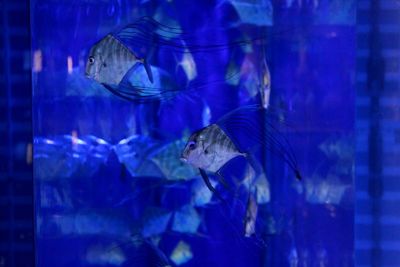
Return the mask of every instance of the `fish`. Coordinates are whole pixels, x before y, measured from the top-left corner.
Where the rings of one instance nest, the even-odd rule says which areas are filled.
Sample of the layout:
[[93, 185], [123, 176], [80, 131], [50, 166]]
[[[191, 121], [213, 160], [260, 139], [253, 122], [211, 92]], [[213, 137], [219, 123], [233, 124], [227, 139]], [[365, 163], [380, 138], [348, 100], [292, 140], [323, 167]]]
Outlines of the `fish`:
[[194, 167], [216, 173], [218, 171], [230, 160], [238, 156], [245, 156], [245, 154], [240, 152], [239, 151], [231, 140], [219, 126], [215, 124], [212, 124], [192, 134], [189, 139], [181, 155], [181, 160], [188, 163]]
[[[266, 109], [269, 104], [271, 89], [271, 78], [265, 54], [264, 47], [257, 48], [253, 47], [252, 51], [248, 52], [240, 58], [233, 57], [230, 61], [227, 70], [226, 78], [228, 78], [230, 73], [238, 72], [241, 75], [237, 75], [236, 79], [227, 79], [227, 83], [239, 89], [239, 98], [242, 103], [247, 103], [254, 99], [258, 102]], [[256, 98], [256, 97], [260, 98], [259, 102]], [[239, 64], [235, 63], [239, 60]]]
[[[236, 157], [242, 156], [249, 160], [249, 162], [253, 162], [252, 151], [255, 146], [263, 145], [270, 149], [275, 149], [277, 152], [293, 170], [297, 179], [301, 180], [301, 175], [298, 169], [296, 158], [287, 139], [279, 131], [271, 121], [263, 122], [263, 114], [267, 115], [271, 112], [258, 105], [239, 108], [227, 114], [221, 118], [215, 123], [194, 132], [189, 138], [181, 155], [181, 160], [199, 169], [203, 177], [205, 171], [219, 174], [219, 172], [226, 163]], [[242, 139], [247, 139], [248, 143], [242, 141]]]
[[[266, 120], [264, 116], [275, 115], [268, 107], [267, 111], [263, 106], [256, 105], [239, 108], [223, 116], [216, 122], [194, 132], [189, 138], [181, 155], [181, 160], [189, 164], [198, 169], [202, 178], [209, 190], [213, 193], [225, 204], [228, 204], [213, 185], [207, 173], [208, 172], [214, 173], [221, 179], [222, 183], [227, 184], [221, 172], [225, 165], [236, 157], [244, 157], [249, 163], [251, 171], [247, 171], [246, 178], [244, 183], [248, 183], [249, 197], [245, 212], [244, 229], [245, 236], [249, 237], [255, 234], [255, 228], [258, 208], [257, 199], [261, 203], [265, 203], [269, 201], [269, 188], [259, 188], [263, 186], [268, 186], [268, 182], [262, 183], [259, 178], [267, 178], [260, 173], [262, 168], [254, 155], [254, 146], [260, 146], [276, 151], [278, 155], [282, 158], [293, 171], [298, 180], [302, 179], [295, 156], [288, 141], [276, 127], [276, 121]], [[246, 138], [248, 142], [243, 142]]]
[[110, 33], [103, 38], [91, 47], [87, 61], [85, 73], [87, 77], [93, 79], [101, 84], [116, 85], [120, 84], [128, 71], [135, 65], [142, 63], [145, 67], [149, 80], [153, 82], [153, 76], [150, 68], [144, 58], [140, 58], [133, 53], [130, 49]]
[[[105, 88], [118, 97], [134, 102], [144, 102], [169, 98], [175, 95], [175, 85], [172, 78], [167, 78], [167, 75], [161, 69], [157, 68], [149, 63], [149, 59], [154, 53], [153, 44], [156, 33], [157, 27], [152, 21], [144, 17], [133, 23], [126, 26], [120, 30], [117, 30], [108, 34], [91, 47], [87, 60], [85, 73], [88, 78], [92, 79], [101, 84]], [[187, 71], [187, 63], [181, 66]]]
[[[227, 79], [235, 79], [235, 74], [213, 80], [199, 73], [197, 69], [197, 59], [211, 56], [214, 54], [232, 50], [236, 47], [252, 44], [263, 38], [246, 38], [229, 42], [202, 44], [198, 42], [196, 36], [207, 33], [207, 30], [202, 29], [198, 32], [184, 32], [180, 27], [165, 25], [150, 17], [144, 16], [118, 30], [114, 30], [92, 46], [90, 50], [86, 65], [86, 76], [95, 80], [116, 96], [135, 103], [145, 103], [155, 101], [168, 101], [181, 94], [191, 95], [194, 89], [200, 89], [215, 84], [224, 84]], [[230, 36], [226, 30], [221, 30], [221, 33], [214, 33], [223, 36]], [[155, 70], [160, 70], [160, 78], [156, 77]], [[132, 81], [131, 76], [139, 76]], [[156, 79], [161, 80], [157, 84]], [[171, 62], [175, 62], [173, 67]]]

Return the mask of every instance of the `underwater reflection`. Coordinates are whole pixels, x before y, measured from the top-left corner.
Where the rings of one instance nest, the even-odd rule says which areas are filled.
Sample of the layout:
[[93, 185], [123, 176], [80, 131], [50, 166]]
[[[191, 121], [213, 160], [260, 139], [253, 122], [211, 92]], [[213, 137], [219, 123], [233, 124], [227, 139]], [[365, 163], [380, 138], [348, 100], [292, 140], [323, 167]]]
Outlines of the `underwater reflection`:
[[64, 135], [51, 139], [43, 138], [39, 137], [34, 140], [35, 149], [34, 152], [34, 168], [35, 176], [41, 179], [50, 179], [69, 178], [76, 172], [79, 170], [79, 174], [83, 176], [85, 175], [92, 176], [97, 170], [107, 159], [111, 150], [111, 146], [105, 140], [92, 136], [86, 136], [79, 138], [73, 135]]

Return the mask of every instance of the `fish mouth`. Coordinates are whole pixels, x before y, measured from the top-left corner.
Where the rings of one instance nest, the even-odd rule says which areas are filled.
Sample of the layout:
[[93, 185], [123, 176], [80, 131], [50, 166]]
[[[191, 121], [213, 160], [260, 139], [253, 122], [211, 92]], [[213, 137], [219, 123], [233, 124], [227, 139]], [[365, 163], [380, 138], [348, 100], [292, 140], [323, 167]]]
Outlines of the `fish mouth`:
[[186, 157], [181, 156], [180, 159], [182, 162], [187, 163], [187, 161], [188, 161]]
[[91, 79], [96, 79], [97, 73], [91, 73], [86, 71], [85, 73], [85, 77]]

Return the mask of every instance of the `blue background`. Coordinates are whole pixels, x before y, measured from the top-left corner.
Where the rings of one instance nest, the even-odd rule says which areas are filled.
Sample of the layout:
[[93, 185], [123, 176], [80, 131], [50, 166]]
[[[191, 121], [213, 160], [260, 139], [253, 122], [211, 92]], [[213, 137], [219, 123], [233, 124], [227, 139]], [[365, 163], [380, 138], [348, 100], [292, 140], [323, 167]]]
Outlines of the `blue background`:
[[[205, 259], [210, 266], [223, 266], [232, 257], [236, 266], [354, 266], [398, 266], [397, 222], [397, 133], [398, 51], [398, 6], [396, 1], [385, 1], [375, 6], [378, 1], [343, 1], [272, 1], [273, 13], [266, 28], [268, 39], [266, 54], [272, 76], [273, 100], [291, 111], [297, 137], [293, 141], [305, 179], [300, 186], [293, 186], [293, 176], [285, 171], [279, 163], [266, 164], [272, 197], [271, 203], [262, 218], [263, 226], [270, 214], [285, 221], [282, 232], [266, 237], [267, 248], [247, 246], [245, 251], [239, 237], [238, 245], [218, 244], [215, 240], [199, 241], [191, 240], [194, 256], [186, 266], [203, 266], [198, 251], [203, 249], [207, 255]], [[54, 140], [75, 130], [82, 134], [94, 134], [113, 144], [131, 134], [128, 127], [119, 121], [122, 115], [136, 110], [131, 104], [119, 100], [100, 90], [80, 90], [79, 80], [68, 79], [66, 55], [72, 55], [74, 66], [83, 65], [78, 61], [84, 58], [83, 51], [117, 24], [122, 25], [139, 15], [134, 10], [140, 3], [121, 1], [32, 1], [33, 51], [30, 55], [30, 42], [29, 7], [27, 2], [2, 0], [1, 5], [1, 98], [0, 189], [1, 212], [0, 225], [0, 266], [34, 266], [33, 237], [32, 165], [29, 159], [31, 143], [31, 112], [30, 58], [38, 48], [43, 50], [43, 72], [34, 74], [34, 121], [36, 136]], [[128, 194], [130, 189], [112, 178], [121, 174], [119, 160], [111, 153], [104, 167], [94, 173], [89, 170], [82, 171], [86, 178], [68, 180], [68, 187], [52, 182], [42, 182], [35, 177], [36, 193], [47, 192], [48, 203], [53, 203], [50, 209], [41, 204], [36, 194], [36, 219], [41, 214], [65, 214], [65, 203], [50, 198], [61, 187], [66, 190], [66, 196], [84, 195], [68, 214], [77, 218], [89, 217], [97, 211], [107, 213], [108, 200], [103, 197], [107, 193], [111, 202], [123, 194]], [[39, 266], [87, 265], [85, 254], [90, 245], [103, 242], [107, 244], [119, 242], [107, 225], [97, 234], [82, 234], [56, 235], [59, 229], [50, 227], [36, 228], [36, 261]], [[334, 144], [350, 145], [351, 164], [355, 160], [355, 182], [357, 193], [354, 198], [353, 175], [340, 177], [341, 184], [350, 185], [350, 189], [338, 205], [321, 204], [326, 198], [327, 188], [333, 188], [332, 183], [303, 195], [306, 181], [312, 184], [327, 180], [329, 169], [341, 162], [336, 158], [330, 158], [318, 147], [327, 138]], [[214, 9], [216, 3], [208, 1], [196, 6], [177, 2], [174, 14], [186, 30], [204, 21], [207, 13]], [[233, 97], [222, 89], [218, 98], [212, 95], [214, 89], [202, 94], [210, 105], [214, 119], [243, 102], [241, 98]], [[199, 127], [201, 115], [192, 111], [196, 119], [184, 118], [176, 125], [156, 124], [178, 137], [183, 124], [193, 130]], [[123, 223], [132, 219], [124, 210], [114, 211], [108, 217], [116, 229], [130, 227]], [[160, 3], [150, 1], [140, 5], [141, 14], [153, 14]], [[153, 250], [145, 247], [145, 256], [136, 261], [152, 267]], [[227, 20], [235, 18], [236, 11], [226, 3], [225, 7], [230, 10]], [[217, 234], [226, 225], [222, 222], [215, 225]], [[202, 69], [210, 74], [216, 70], [214, 66]], [[89, 220], [86, 228], [95, 229], [96, 224]], [[183, 110], [190, 110], [177, 105], [182, 112], [170, 111], [174, 114], [184, 114]], [[211, 224], [220, 215], [209, 215]], [[152, 181], [145, 181], [139, 188], [148, 186]], [[355, 228], [353, 232], [354, 202], [355, 206]], [[170, 247], [177, 245], [171, 237]], [[371, 25], [381, 25], [377, 31]], [[230, 232], [222, 239], [228, 241]], [[154, 111], [152, 120], [158, 115]], [[159, 194], [166, 193], [161, 188]]]
[[[158, 249], [170, 258], [180, 241], [189, 245], [192, 256], [182, 263], [171, 261], [173, 265], [198, 266], [353, 266], [353, 236], [354, 198], [353, 184], [354, 164], [353, 159], [355, 78], [355, 5], [339, 1], [314, 3], [256, 3], [237, 5], [241, 1], [202, 1], [195, 5], [186, 1], [159, 2], [153, 1], [139, 3], [122, 1], [96, 3], [89, 1], [33, 1], [32, 9], [33, 54], [41, 53], [41, 67], [33, 72], [35, 156], [36, 230], [37, 263], [41, 266], [119, 266], [158, 266], [154, 250], [145, 245], [134, 246], [132, 236], [138, 235], [159, 237]], [[194, 180], [173, 181], [150, 179], [145, 175], [125, 171], [115, 149], [95, 157], [88, 142], [80, 144], [89, 134], [102, 139], [111, 146], [133, 134], [150, 137], [142, 146], [152, 146], [152, 142], [168, 143], [184, 137], [184, 131], [192, 132], [202, 127], [203, 108], [206, 104], [211, 110], [211, 123], [238, 106], [257, 102], [257, 97], [249, 97], [244, 86], [233, 86], [226, 83], [212, 83], [197, 90], [194, 97], [179, 97], [168, 102], [136, 105], [118, 98], [82, 76], [87, 52], [91, 45], [109, 32], [130, 22], [143, 15], [161, 16], [167, 25], [172, 19], [201, 44], [228, 42], [260, 33], [268, 37], [264, 47], [253, 46], [254, 54], [247, 59], [259, 70], [260, 50], [264, 49], [272, 77], [271, 105], [287, 111], [290, 140], [298, 160], [304, 179], [299, 183], [288, 168], [264, 149], [259, 157], [264, 163], [271, 201], [259, 207], [257, 238], [245, 238], [242, 233], [243, 209], [236, 205], [235, 198], [227, 196], [228, 206], [218, 204], [196, 207], [194, 215], [183, 208], [191, 205], [189, 191]], [[219, 51], [193, 53], [200, 81], [213, 77], [224, 78], [229, 62], [239, 67], [245, 54], [239, 49], [230, 48]], [[244, 163], [238, 160], [224, 169], [227, 179], [238, 176]], [[247, 21], [252, 14], [240, 14], [247, 7], [266, 14], [266, 21]], [[184, 212], [184, 225], [190, 228], [199, 223], [194, 232], [174, 225], [179, 212]], [[155, 215], [171, 214], [165, 228]], [[74, 69], [68, 73], [67, 56], [72, 59]], [[173, 64], [163, 64], [167, 70], [176, 68]], [[161, 53], [156, 60], [163, 61], [166, 55]], [[132, 191], [139, 196], [129, 200]], [[129, 170], [132, 159], [124, 164]], [[266, 13], [269, 4], [274, 13]], [[121, 262], [112, 261], [121, 256]], [[91, 259], [92, 252], [96, 260]]]

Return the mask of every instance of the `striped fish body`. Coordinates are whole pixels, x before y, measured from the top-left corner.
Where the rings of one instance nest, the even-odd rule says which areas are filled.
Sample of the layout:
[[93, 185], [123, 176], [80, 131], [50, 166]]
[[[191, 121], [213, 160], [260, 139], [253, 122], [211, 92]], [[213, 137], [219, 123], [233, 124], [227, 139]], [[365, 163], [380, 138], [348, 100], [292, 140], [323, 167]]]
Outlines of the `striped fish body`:
[[118, 85], [130, 68], [131, 69], [136, 63], [141, 62], [130, 50], [117, 39], [110, 34], [102, 39], [91, 48], [86, 66], [86, 76], [95, 80], [100, 83], [103, 83], [111, 85]]
[[228, 161], [238, 156], [244, 156], [244, 154], [238, 151], [238, 150], [233, 143], [220, 127], [215, 124], [212, 124], [192, 134], [187, 143], [182, 154], [181, 159], [186, 162], [197, 168], [212, 172], [216, 172], [222, 168]]

